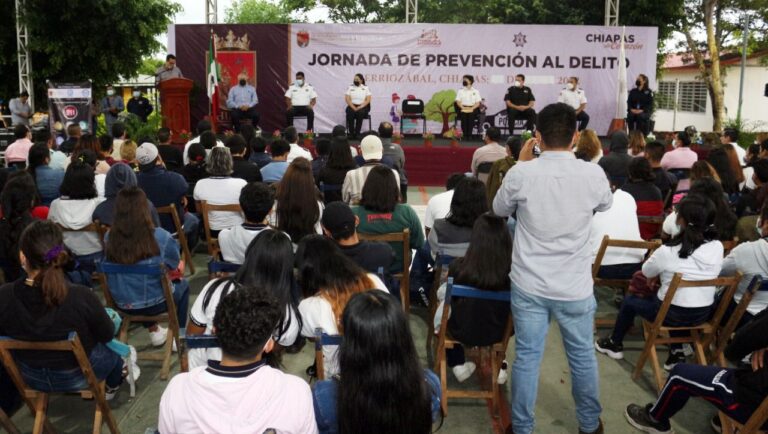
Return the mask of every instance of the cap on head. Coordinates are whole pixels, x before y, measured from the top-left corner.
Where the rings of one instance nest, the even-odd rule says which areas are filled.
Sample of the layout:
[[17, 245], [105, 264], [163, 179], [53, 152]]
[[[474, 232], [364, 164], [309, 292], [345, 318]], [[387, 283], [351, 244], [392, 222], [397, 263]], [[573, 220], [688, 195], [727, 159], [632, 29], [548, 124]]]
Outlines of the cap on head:
[[136, 151], [136, 159], [139, 165], [144, 166], [150, 165], [154, 163], [158, 157], [158, 151], [157, 147], [153, 143], [145, 142], [138, 147]]
[[321, 221], [322, 225], [335, 237], [342, 234], [351, 236], [354, 232], [355, 226], [355, 215], [347, 204], [343, 202], [332, 202], [326, 206]]
[[382, 160], [383, 150], [382, 143], [379, 137], [372, 135], [368, 135], [362, 139], [360, 144], [362, 155], [365, 160]]

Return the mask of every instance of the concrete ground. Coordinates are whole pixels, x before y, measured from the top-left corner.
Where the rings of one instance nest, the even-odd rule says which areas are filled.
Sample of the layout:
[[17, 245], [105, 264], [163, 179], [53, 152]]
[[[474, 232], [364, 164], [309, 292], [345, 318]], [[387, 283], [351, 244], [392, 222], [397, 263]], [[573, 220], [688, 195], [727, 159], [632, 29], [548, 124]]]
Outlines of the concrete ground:
[[[635, 382], [631, 378], [631, 373], [642, 346], [642, 337], [637, 334], [630, 334], [625, 343], [625, 361], [615, 361], [598, 353], [601, 399], [606, 433], [636, 433], [626, 422], [623, 413], [627, 403], [645, 404], [655, 399], [656, 393], [650, 368], [647, 364], [643, 376]], [[541, 369], [536, 415], [536, 432], [549, 434], [578, 433], [573, 399], [570, 395], [570, 375], [557, 324], [552, 324], [546, 343], [546, 349]], [[144, 434], [146, 430], [157, 426], [158, 407], [166, 382], [159, 379], [159, 362], [140, 361], [141, 377], [137, 383], [136, 397], [130, 399], [127, 384], [110, 404], [123, 434]], [[491, 418], [485, 401], [450, 399], [448, 409], [449, 413], [438, 432], [453, 434], [475, 434], [494, 433], [494, 428], [508, 422], [508, 408], [504, 410], [505, 415], [494, 423]], [[91, 432], [94, 406], [93, 401], [85, 401], [74, 395], [52, 396], [48, 412], [52, 424], [61, 432], [76, 433]], [[676, 433], [702, 434], [711, 432], [709, 421], [714, 412], [711, 407], [699, 400], [692, 400], [672, 421]], [[413, 306], [410, 318], [412, 331], [421, 360], [427, 367], [426, 332], [426, 309]], [[314, 356], [311, 345], [306, 345], [300, 353], [283, 356], [283, 362], [286, 371], [306, 379], [305, 368], [311, 364]], [[199, 271], [190, 279], [192, 298], [196, 297], [207, 280], [205, 254], [197, 254], [194, 261]], [[598, 317], [615, 316], [616, 308], [611, 302], [612, 292], [606, 288], [598, 288]], [[409, 201], [422, 217], [425, 199], [441, 190], [435, 188], [419, 189], [413, 187], [409, 193]], [[22, 432], [31, 432], [33, 418], [25, 407], [11, 418]], [[148, 335], [144, 330], [136, 328], [132, 333], [130, 342], [140, 350], [148, 344]], [[476, 374], [460, 387], [476, 388], [478, 383]], [[510, 367], [514, 358], [514, 341], [511, 341], [507, 354]], [[449, 372], [449, 387], [458, 387], [452, 377]], [[178, 373], [178, 362], [174, 361], [172, 374]], [[509, 394], [509, 383], [503, 387], [505, 397]], [[666, 351], [660, 349], [662, 362], [666, 357]], [[604, 329], [597, 332], [601, 335], [609, 331]]]

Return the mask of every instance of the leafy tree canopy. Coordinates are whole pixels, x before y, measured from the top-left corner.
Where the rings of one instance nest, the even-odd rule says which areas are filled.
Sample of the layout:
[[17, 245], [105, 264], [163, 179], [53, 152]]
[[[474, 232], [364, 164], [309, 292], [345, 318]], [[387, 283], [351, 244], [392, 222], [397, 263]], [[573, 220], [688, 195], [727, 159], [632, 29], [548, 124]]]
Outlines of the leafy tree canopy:
[[277, 4], [271, 3], [266, 0], [235, 0], [230, 7], [225, 10], [225, 22], [230, 24], [255, 23], [271, 23], [275, 24], [284, 23], [291, 23], [290, 11], [281, 4]]

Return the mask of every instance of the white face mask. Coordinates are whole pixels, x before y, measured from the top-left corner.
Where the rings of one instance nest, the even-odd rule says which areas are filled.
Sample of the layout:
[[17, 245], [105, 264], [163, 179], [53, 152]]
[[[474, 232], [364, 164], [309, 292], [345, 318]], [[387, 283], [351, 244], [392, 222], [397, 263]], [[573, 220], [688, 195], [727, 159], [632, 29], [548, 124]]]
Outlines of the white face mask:
[[296, 83], [298, 86], [303, 86], [304, 80], [302, 79], [298, 79], [297, 78]]
[[522, 83], [518, 80], [517, 79], [514, 83], [514, 86], [517, 87], [522, 87]]
[[569, 90], [574, 90], [575, 86], [574, 84], [569, 82], [569, 83], [566, 84], [566, 88]]
[[134, 97], [137, 98], [141, 96], [141, 92], [139, 91], [134, 91], [133, 94]]
[[111, 89], [106, 91], [108, 96], [113, 96], [115, 93], [115, 91]]

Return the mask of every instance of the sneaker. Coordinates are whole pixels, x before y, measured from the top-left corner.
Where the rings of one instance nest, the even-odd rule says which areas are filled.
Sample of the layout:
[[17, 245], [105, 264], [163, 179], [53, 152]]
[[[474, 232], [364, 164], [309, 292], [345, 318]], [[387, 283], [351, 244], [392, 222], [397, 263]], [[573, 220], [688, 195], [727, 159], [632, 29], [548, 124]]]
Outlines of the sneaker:
[[680, 351], [671, 350], [668, 357], [664, 364], [664, 368], [666, 371], [670, 371], [679, 363], [686, 363], [686, 357], [684, 352]]
[[669, 423], [663, 424], [652, 419], [649, 413], [652, 404], [649, 404], [644, 407], [634, 404], [627, 405], [625, 412], [625, 416], [629, 424], [635, 428], [643, 432], [653, 434], [670, 434], [674, 432]]
[[580, 429], [579, 430], [579, 434], [604, 434], [604, 427], [602, 419], [599, 419], [599, 424], [597, 429], [593, 431], [589, 432], [584, 431]]
[[150, 331], [149, 333], [151, 344], [156, 347], [164, 345], [166, 341], [168, 332], [166, 328], [158, 324], [156, 331]]
[[471, 362], [465, 362], [464, 364], [455, 366], [452, 369], [454, 375], [459, 382], [463, 382], [469, 378], [474, 372], [476, 368], [475, 363]]
[[497, 379], [497, 384], [502, 385], [506, 383], [508, 377], [507, 370], [508, 365], [506, 360], [503, 360], [501, 366]]
[[719, 434], [722, 433], [722, 427], [720, 418], [718, 414], [717, 414], [712, 417], [710, 423], [713, 430], [713, 431]]
[[694, 355], [694, 351], [692, 346], [691, 345], [691, 344], [686, 343], [684, 344], [683, 345], [683, 353], [686, 357], [690, 357]]
[[115, 387], [106, 386], [105, 389], [105, 397], [107, 401], [110, 401], [114, 399], [118, 392], [120, 388], [119, 386]]
[[623, 349], [623, 345], [614, 343], [608, 336], [604, 338], [598, 339], [595, 343], [595, 347], [598, 352], [608, 355], [611, 358], [617, 360], [621, 360], [624, 358]]
[[[123, 358], [124, 363], [123, 368], [123, 378], [130, 382], [135, 382], [140, 376], [141, 372], [140, 368], [137, 363], [137, 353], [135, 347], [129, 344], [130, 352], [129, 356]], [[129, 362], [131, 368], [130, 373], [132, 374], [132, 378], [129, 374], [128, 366]]]

